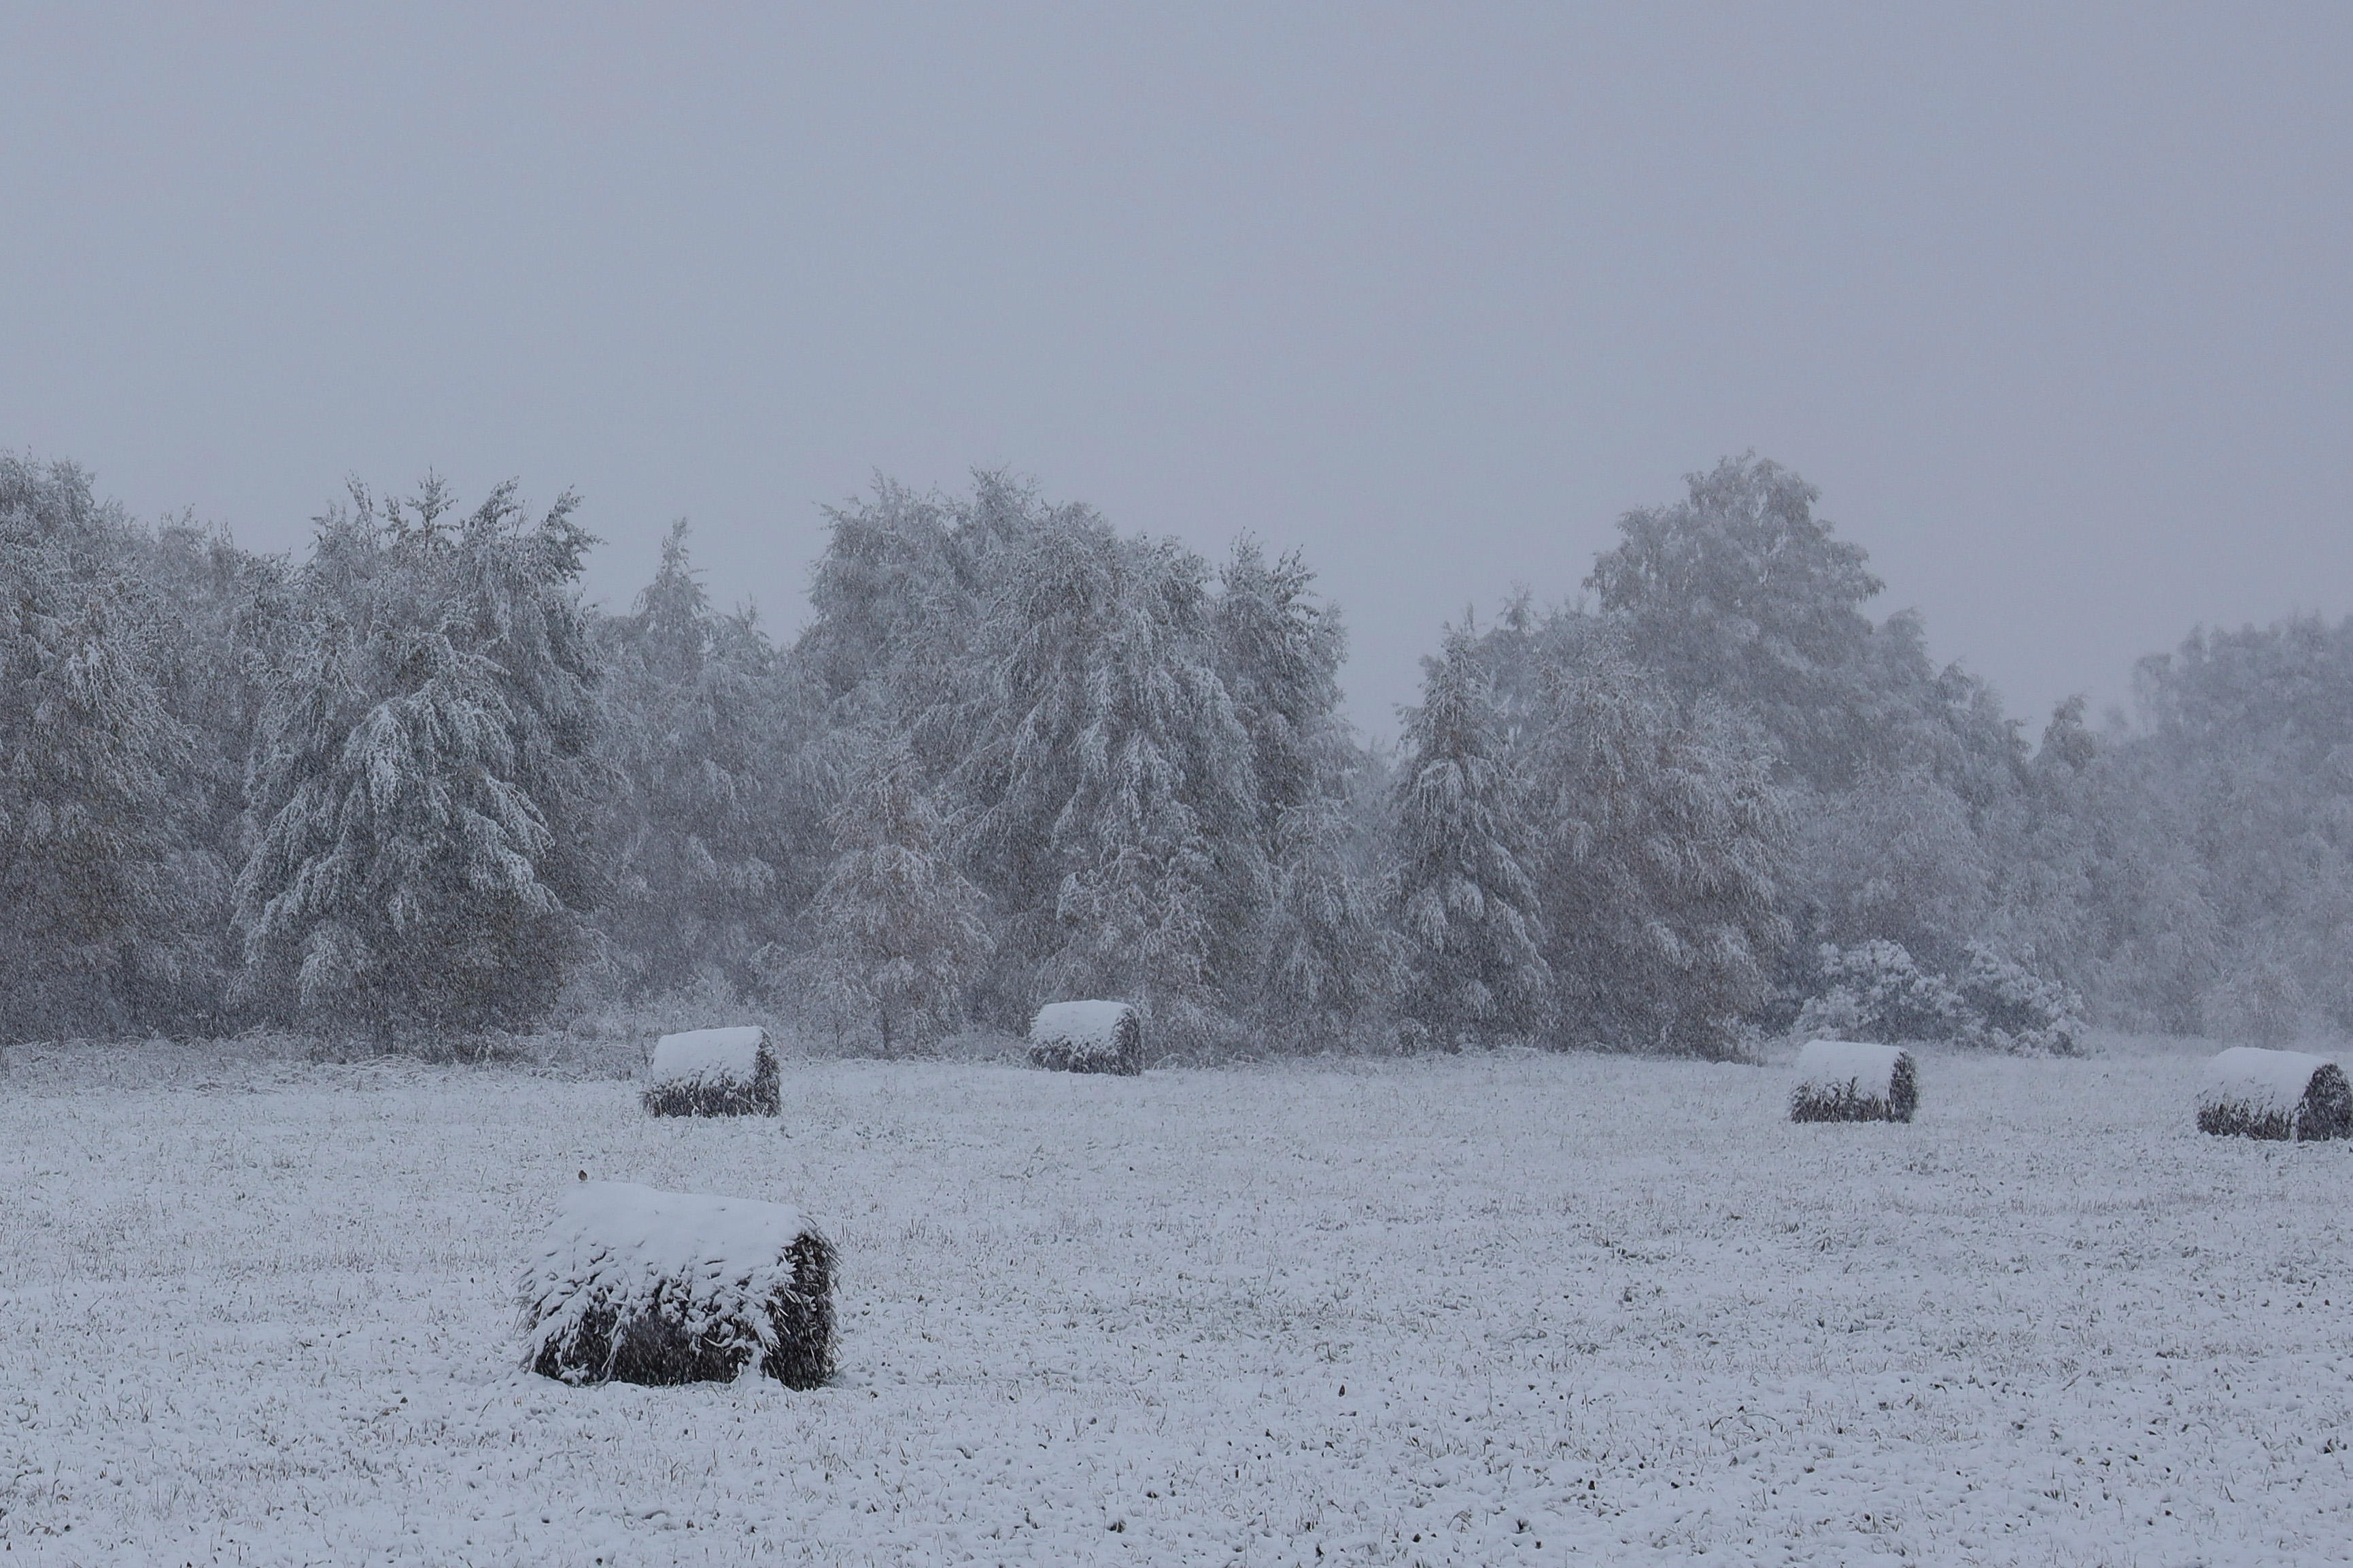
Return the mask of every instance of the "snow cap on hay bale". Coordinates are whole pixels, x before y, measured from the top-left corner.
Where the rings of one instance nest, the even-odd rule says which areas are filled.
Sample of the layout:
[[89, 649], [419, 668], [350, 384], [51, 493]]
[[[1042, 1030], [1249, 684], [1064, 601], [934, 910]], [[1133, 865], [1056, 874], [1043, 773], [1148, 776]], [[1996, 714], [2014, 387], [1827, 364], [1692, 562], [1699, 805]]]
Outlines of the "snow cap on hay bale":
[[522, 1280], [521, 1300], [528, 1369], [576, 1385], [610, 1380], [660, 1385], [735, 1378], [749, 1365], [797, 1390], [819, 1386], [832, 1372], [834, 1350], [833, 1247], [788, 1206], [758, 1201], [660, 1191], [634, 1184], [600, 1182], [573, 1187]]
[[2222, 1050], [2210, 1064], [2197, 1100], [2197, 1124], [2201, 1132], [2285, 1141], [2309, 1141], [2353, 1136], [2353, 1088], [2340, 1067], [2322, 1058], [2300, 1052], [2239, 1047]]
[[1046, 1005], [1038, 1011], [1029, 1033], [1031, 1065], [1051, 1070], [1134, 1076], [1142, 1070], [1140, 1019], [1135, 1006], [1117, 1001], [1075, 1001]]
[[1805, 1045], [1799, 1058], [1799, 1081], [1792, 1094], [1790, 1116], [1794, 1121], [1911, 1121], [1918, 1102], [1915, 1063], [1909, 1052], [1891, 1045], [1818, 1039]]
[[780, 1092], [777, 1064], [765, 1030], [756, 1026], [698, 1030], [662, 1036], [657, 1044], [642, 1099], [646, 1109], [656, 1115], [696, 1115], [779, 1114]]

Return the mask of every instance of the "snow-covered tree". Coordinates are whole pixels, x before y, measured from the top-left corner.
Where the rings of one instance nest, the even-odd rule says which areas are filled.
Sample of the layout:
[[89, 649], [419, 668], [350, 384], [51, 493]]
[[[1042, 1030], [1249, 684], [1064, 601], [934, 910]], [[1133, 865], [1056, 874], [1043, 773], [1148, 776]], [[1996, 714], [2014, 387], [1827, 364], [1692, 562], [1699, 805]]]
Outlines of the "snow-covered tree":
[[0, 454], [0, 878], [12, 915], [1, 914], [1, 1033], [219, 1028], [235, 948], [227, 934], [228, 889], [243, 857], [243, 778], [283, 569], [182, 518], [150, 529], [94, 495], [89, 474], [69, 463], [39, 464]]
[[266, 707], [251, 779], [258, 842], [237, 882], [236, 912], [252, 988], [318, 1022], [388, 1037], [520, 1026], [551, 1001], [600, 886], [587, 832], [598, 781], [593, 763], [596, 660], [575, 587], [589, 538], [574, 521], [568, 494], [534, 524], [524, 516], [511, 482], [458, 521], [446, 488], [430, 477], [414, 502], [380, 504], [363, 488], [321, 520], [314, 556], [298, 578], [302, 626]]
[[1531, 838], [1519, 784], [1507, 763], [1500, 714], [1472, 631], [1454, 628], [1438, 656], [1425, 658], [1421, 703], [1406, 713], [1402, 737], [1407, 755], [1399, 788], [1396, 878], [1399, 925], [1408, 946], [1409, 975], [1403, 1010], [1444, 1044], [1531, 1035], [1544, 1023], [1551, 984], [1535, 888], [1525, 865]]
[[1163, 1032], [1183, 1034], [1219, 1028], [1239, 950], [1229, 914], [1261, 900], [1266, 872], [1252, 833], [1260, 818], [1249, 741], [1214, 664], [1204, 563], [1172, 543], [1121, 539], [1091, 512], [1072, 506], [1030, 519], [1027, 531], [998, 549], [978, 645], [988, 683], [962, 718], [970, 749], [949, 782], [959, 809], [965, 859], [1006, 921], [995, 989], [997, 1012], [1016, 1019], [1042, 996], [1109, 995], [1145, 1001]]
[[717, 614], [691, 563], [682, 521], [666, 536], [659, 572], [629, 614], [603, 623], [602, 752], [616, 785], [600, 832], [612, 885], [597, 923], [632, 992], [661, 992], [714, 973], [740, 991], [754, 987], [758, 958], [784, 939], [792, 915], [810, 894], [824, 858], [803, 847], [821, 836], [820, 805], [813, 805], [796, 684], [751, 613]]
[[810, 968], [836, 1013], [861, 1034], [871, 1028], [884, 1056], [933, 1042], [963, 1026], [965, 991], [991, 948], [980, 894], [947, 857], [938, 814], [902, 738], [875, 741], [862, 780], [849, 792], [832, 816], [832, 835], [838, 852], [810, 911], [818, 939]]
[[90, 498], [87, 477], [68, 466], [42, 467], [0, 458], [0, 1030], [17, 1037], [75, 1027], [120, 1026], [130, 1016], [123, 988], [142, 960], [168, 952], [174, 936], [167, 868], [172, 849], [166, 790], [190, 742], [166, 709], [142, 589]]
[[1265, 957], [1251, 1017], [1268, 1044], [1280, 1048], [1341, 1050], [1362, 1047], [1380, 1031], [1409, 981], [1404, 942], [1389, 921], [1379, 879], [1359, 842], [1364, 829], [1345, 799], [1318, 798], [1286, 809], [1278, 826], [1272, 860], [1273, 890], [1264, 921]]
[[1622, 542], [1599, 557], [1588, 582], [1602, 610], [1622, 623], [1632, 657], [1684, 692], [1707, 692], [1757, 715], [1790, 770], [1819, 784], [1841, 784], [1868, 764], [1885, 742], [1874, 672], [1873, 625], [1861, 607], [1883, 589], [1860, 545], [1840, 539], [1812, 510], [1820, 492], [1792, 472], [1750, 454], [1689, 476], [1687, 498], [1672, 505], [1629, 511], [1620, 521]]
[[1528, 782], [1537, 880], [1560, 1038], [1566, 1042], [1720, 1058], [1736, 1049], [1745, 1016], [1765, 999], [1775, 961], [1790, 934], [1779, 910], [1792, 834], [1786, 795], [1773, 784], [1771, 752], [1713, 701], [1684, 702], [1629, 660], [1609, 624], [1566, 615], [1556, 617], [1542, 639], [1536, 700], [1524, 724], [1514, 761]]

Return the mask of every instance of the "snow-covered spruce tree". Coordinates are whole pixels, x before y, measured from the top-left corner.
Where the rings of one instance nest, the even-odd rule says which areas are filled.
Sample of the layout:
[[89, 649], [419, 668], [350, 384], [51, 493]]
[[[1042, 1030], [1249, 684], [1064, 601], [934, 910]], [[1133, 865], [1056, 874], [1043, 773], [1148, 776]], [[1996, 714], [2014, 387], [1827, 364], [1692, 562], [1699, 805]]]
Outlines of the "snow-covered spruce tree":
[[979, 893], [946, 857], [938, 813], [924, 789], [902, 736], [871, 739], [862, 777], [837, 807], [830, 825], [837, 855], [809, 911], [817, 938], [810, 968], [835, 1016], [859, 1035], [871, 1035], [885, 1056], [932, 1044], [965, 1023], [965, 992], [991, 947]]
[[551, 1002], [599, 888], [587, 830], [594, 795], [595, 655], [575, 589], [588, 536], [574, 521], [568, 493], [533, 524], [504, 484], [470, 514], [453, 521], [448, 489], [430, 477], [414, 502], [380, 504], [362, 488], [321, 519], [313, 557], [298, 577], [301, 637], [272, 686], [251, 774], [258, 842], [237, 884], [237, 918], [254, 991], [312, 1022], [344, 1030], [455, 1044], [480, 1030], [526, 1026]]
[[801, 842], [817, 836], [805, 804], [803, 731], [790, 673], [749, 612], [715, 613], [691, 563], [682, 521], [665, 538], [659, 572], [628, 615], [602, 623], [601, 752], [615, 786], [598, 832], [611, 886], [596, 923], [632, 994], [659, 993], [714, 973], [740, 992], [754, 985], [757, 958], [779, 941], [810, 888], [794, 885]]
[[131, 1017], [125, 984], [142, 967], [164, 962], [177, 934], [169, 894], [172, 841], [166, 790], [190, 748], [185, 730], [170, 716], [157, 678], [154, 604], [143, 592], [126, 546], [91, 500], [87, 477], [69, 466], [39, 467], [0, 458], [0, 1037], [121, 1028]]
[[1788, 925], [1777, 908], [1789, 858], [1791, 826], [1786, 795], [1773, 784], [1771, 753], [1711, 700], [1683, 702], [1627, 658], [1614, 627], [1587, 616], [1556, 615], [1541, 637], [1536, 691], [1517, 746], [1537, 851], [1535, 867], [1554, 988], [1555, 1034], [1563, 1043], [1721, 1058], [1737, 1050], [1744, 1018], [1764, 1000]]
[[1397, 897], [1409, 973], [1403, 1011], [1446, 1046], [1534, 1034], [1544, 1022], [1551, 983], [1536, 890], [1525, 865], [1530, 838], [1521, 790], [1507, 763], [1499, 712], [1472, 631], [1450, 628], [1440, 655], [1424, 659], [1422, 702], [1406, 712], [1402, 739], [1407, 756], [1399, 788]]
[[1259, 816], [1250, 744], [1214, 664], [1204, 563], [1171, 542], [1121, 539], [1084, 507], [1039, 510], [993, 547], [987, 565], [988, 595], [976, 643], [987, 684], [955, 716], [964, 760], [949, 777], [964, 861], [1004, 921], [987, 999], [998, 1023], [1015, 1026], [1039, 1000], [1102, 995], [1143, 1001], [1162, 1040], [1207, 1037], [1227, 1027], [1238, 934], [1220, 911], [1250, 908], [1266, 881], [1253, 831]]

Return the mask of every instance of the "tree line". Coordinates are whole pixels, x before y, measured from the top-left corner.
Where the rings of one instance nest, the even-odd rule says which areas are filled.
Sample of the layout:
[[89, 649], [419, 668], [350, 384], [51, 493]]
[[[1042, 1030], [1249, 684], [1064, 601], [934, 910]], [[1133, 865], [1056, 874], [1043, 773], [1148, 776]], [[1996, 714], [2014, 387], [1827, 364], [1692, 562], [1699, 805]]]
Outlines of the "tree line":
[[0, 1027], [11, 1038], [291, 1026], [399, 1044], [526, 1031], [582, 1010], [718, 985], [855, 1048], [915, 1052], [967, 1026], [1016, 1029], [1046, 1000], [1111, 995], [1142, 1002], [1163, 1047], [1303, 1051], [1441, 1048], [1504, 1041], [1720, 1057], [1788, 1027], [2065, 1050], [2079, 1023], [2272, 1039], [2353, 1027], [2353, 976], [2339, 961], [2353, 912], [2353, 619], [2200, 632], [2137, 668], [2137, 722], [2094, 725], [2073, 698], [2030, 740], [1981, 679], [1932, 659], [1917, 616], [1869, 613], [1883, 586], [1795, 474], [1751, 455], [1693, 476], [1683, 499], [1630, 513], [1584, 583], [1447, 626], [1395, 744], [1367, 744], [1341, 716], [1345, 629], [1303, 561], [1243, 539], [1217, 563], [992, 473], [954, 498], [880, 484], [830, 513], [804, 630], [786, 644], [708, 598], [680, 524], [627, 614], [586, 606], [574, 499], [531, 513], [509, 484], [467, 510], [435, 479], [399, 500], [358, 487], [320, 518], [307, 558], [259, 555], [188, 520], [135, 523], [72, 466], [0, 457]]

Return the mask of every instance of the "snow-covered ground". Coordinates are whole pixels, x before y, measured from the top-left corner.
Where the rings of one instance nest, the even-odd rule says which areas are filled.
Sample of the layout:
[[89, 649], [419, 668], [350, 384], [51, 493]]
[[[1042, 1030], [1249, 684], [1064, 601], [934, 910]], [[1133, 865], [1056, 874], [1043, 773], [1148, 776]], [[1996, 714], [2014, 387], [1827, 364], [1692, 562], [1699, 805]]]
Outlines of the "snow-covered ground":
[[[2203, 1138], [2189, 1122], [2203, 1052], [2108, 1041], [2113, 1054], [2079, 1062], [1923, 1056], [1916, 1123], [1790, 1125], [1788, 1069], [1514, 1056], [1079, 1078], [985, 1064], [786, 1063], [785, 1121], [654, 1120], [628, 1085], [498, 1068], [319, 1065], [173, 1047], [19, 1048], [0, 1098], [0, 1563], [1362, 1563], [1670, 1562], [2194, 1563], [2346, 1561], [2353, 1542], [2353, 1148]], [[513, 1293], [533, 1239], [579, 1173], [797, 1204], [843, 1249], [841, 1377], [811, 1394], [757, 1380], [679, 1389], [571, 1388], [519, 1372]]]

